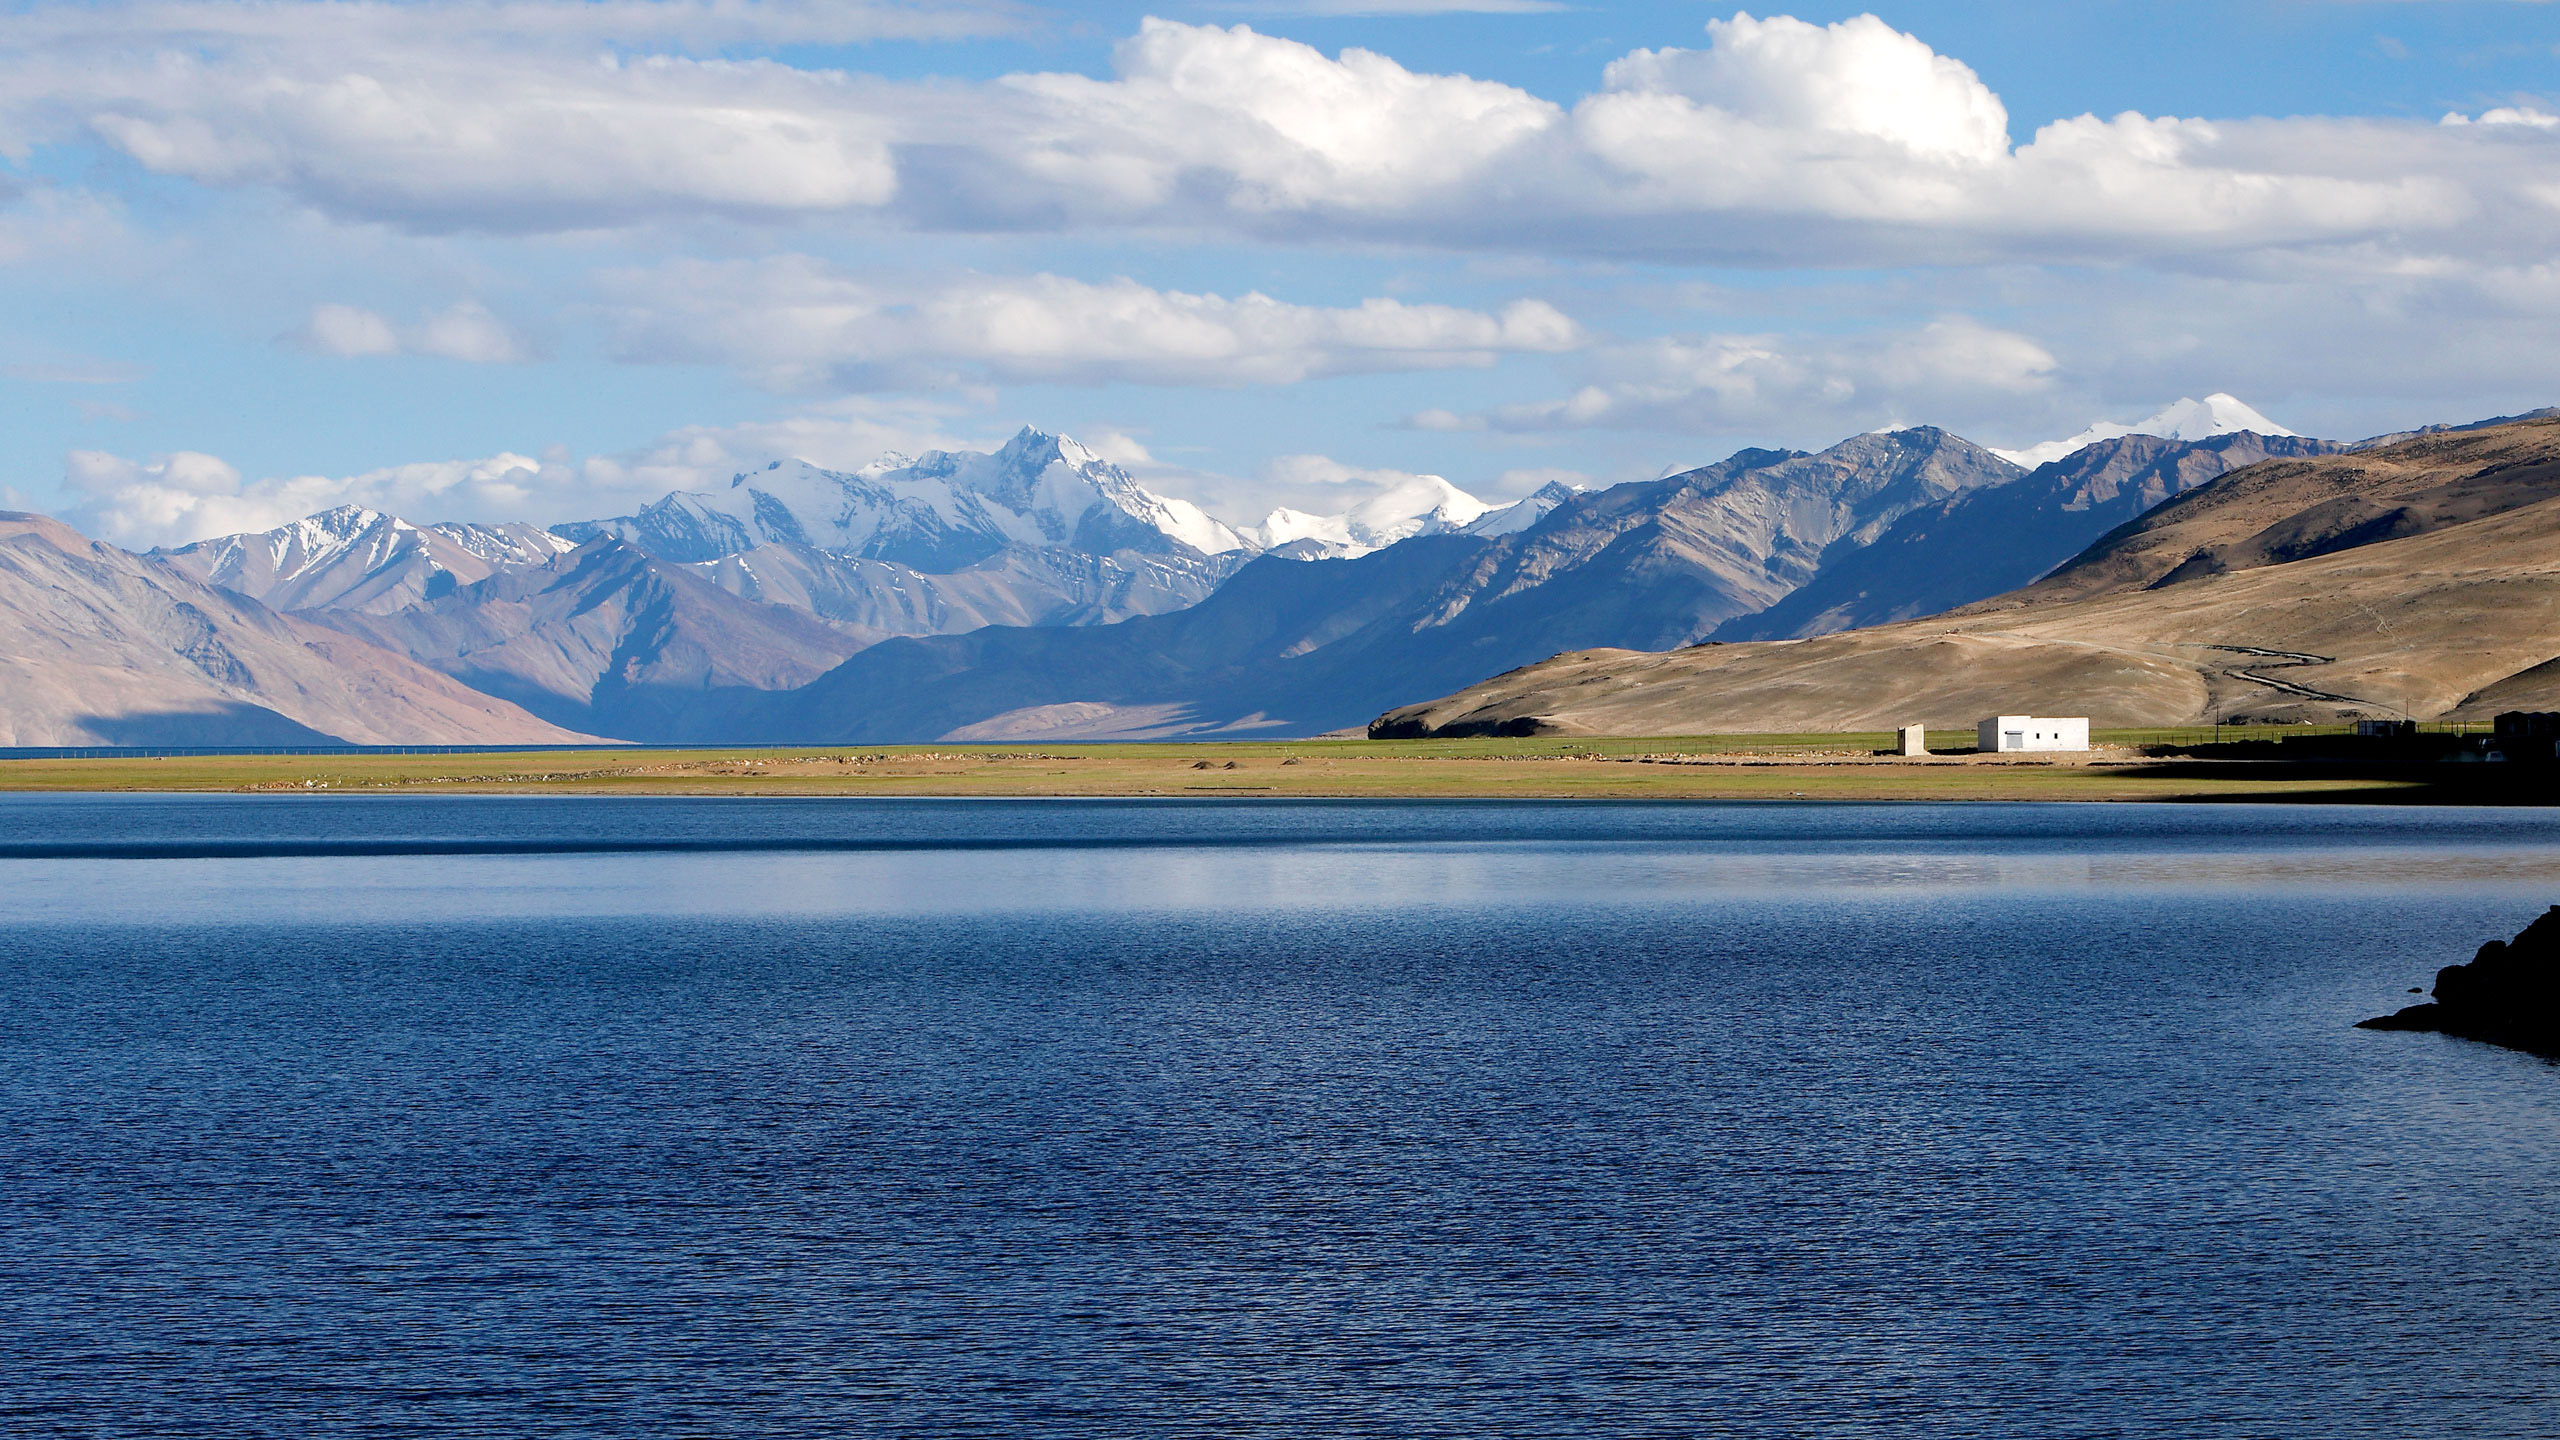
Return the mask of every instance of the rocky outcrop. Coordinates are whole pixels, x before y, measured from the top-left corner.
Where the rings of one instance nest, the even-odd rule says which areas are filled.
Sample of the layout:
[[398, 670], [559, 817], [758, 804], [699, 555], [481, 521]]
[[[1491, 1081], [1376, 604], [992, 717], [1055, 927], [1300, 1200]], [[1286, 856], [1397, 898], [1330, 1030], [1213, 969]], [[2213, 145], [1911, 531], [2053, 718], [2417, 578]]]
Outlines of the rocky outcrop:
[[2471, 962], [2442, 968], [2435, 978], [2432, 1002], [2410, 1006], [2392, 1014], [2360, 1022], [2359, 1028], [2442, 1033], [2560, 1058], [2560, 906], [2553, 907], [2510, 941], [2492, 940], [2481, 946]]

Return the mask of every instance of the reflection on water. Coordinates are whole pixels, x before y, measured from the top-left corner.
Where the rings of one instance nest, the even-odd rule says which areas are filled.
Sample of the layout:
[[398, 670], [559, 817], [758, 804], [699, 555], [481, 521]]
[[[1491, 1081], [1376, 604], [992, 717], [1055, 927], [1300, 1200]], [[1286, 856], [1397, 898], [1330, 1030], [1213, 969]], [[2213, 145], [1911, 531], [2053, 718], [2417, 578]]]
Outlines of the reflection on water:
[[2547, 1436], [2558, 1432], [2560, 1067], [2460, 1041], [2350, 1029], [2439, 966], [2560, 898], [2560, 831], [2541, 812], [2057, 806], [1119, 805], [0, 800], [0, 1433], [46, 1435]]
[[[591, 915], [908, 914], [1106, 910], [1308, 910], [1425, 904], [1663, 902], [1690, 896], [1972, 889], [2545, 886], [2560, 882], [2560, 829], [2541, 811], [2318, 807], [1300, 803], [696, 801], [116, 798], [85, 802], [0, 797], [0, 855], [23, 921], [124, 917], [411, 920]], [[109, 861], [47, 857], [95, 851], [144, 857]]]

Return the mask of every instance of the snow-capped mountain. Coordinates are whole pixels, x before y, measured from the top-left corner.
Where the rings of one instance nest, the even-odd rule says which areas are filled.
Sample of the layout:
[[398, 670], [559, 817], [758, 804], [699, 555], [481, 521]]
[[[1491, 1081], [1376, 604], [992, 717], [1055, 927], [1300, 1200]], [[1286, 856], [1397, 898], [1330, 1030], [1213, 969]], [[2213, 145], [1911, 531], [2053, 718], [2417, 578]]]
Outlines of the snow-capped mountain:
[[1993, 450], [1997, 455], [2029, 469], [2064, 458], [2088, 445], [2128, 435], [2149, 435], [2171, 440], [2197, 441], [2225, 433], [2246, 432], [2275, 437], [2291, 437], [2297, 433], [2279, 425], [2229, 393], [2217, 392], [2202, 399], [2183, 398], [2151, 416], [2126, 426], [2101, 420], [2075, 436], [2016, 450]]
[[1345, 558], [1363, 555], [1415, 536], [1461, 531], [1496, 509], [1437, 476], [1416, 476], [1393, 486], [1337, 514], [1320, 515], [1285, 507], [1273, 509], [1260, 526], [1250, 527], [1244, 534], [1263, 549], [1291, 546], [1290, 554], [1302, 558]]
[[853, 472], [831, 471], [802, 460], [781, 461], [736, 476], [722, 492], [672, 494], [632, 516], [554, 526], [554, 533], [579, 542], [609, 534], [665, 559], [700, 563], [774, 543], [799, 544], [858, 558], [893, 561], [925, 573], [950, 573], [1014, 548], [1202, 556], [1249, 548], [1249, 542], [1190, 503], [1153, 494], [1118, 467], [1075, 441], [1027, 427], [995, 453], [933, 451], [914, 459], [891, 453]]
[[1464, 534], [1489, 537], [1513, 534], [1531, 527], [1560, 505], [1586, 492], [1578, 487], [1551, 480], [1529, 496], [1510, 505], [1488, 511], [1464, 527]]
[[388, 614], [508, 570], [537, 566], [574, 547], [572, 543], [532, 525], [418, 524], [378, 511], [348, 504], [266, 531], [218, 537], [152, 553], [200, 580], [254, 598], [280, 610], [342, 609]]

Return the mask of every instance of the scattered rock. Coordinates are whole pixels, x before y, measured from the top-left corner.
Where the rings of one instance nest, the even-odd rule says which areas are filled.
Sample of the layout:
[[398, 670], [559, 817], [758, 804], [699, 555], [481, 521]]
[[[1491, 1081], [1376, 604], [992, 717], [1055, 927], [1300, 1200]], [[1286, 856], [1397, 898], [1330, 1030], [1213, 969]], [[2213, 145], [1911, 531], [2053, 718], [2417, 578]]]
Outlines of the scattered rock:
[[2481, 947], [2471, 962], [2445, 967], [2436, 974], [2432, 1003], [2409, 1006], [2393, 1014], [2359, 1022], [2359, 1028], [2437, 1032], [2560, 1058], [2560, 906], [2553, 907], [2510, 941], [2491, 940]]

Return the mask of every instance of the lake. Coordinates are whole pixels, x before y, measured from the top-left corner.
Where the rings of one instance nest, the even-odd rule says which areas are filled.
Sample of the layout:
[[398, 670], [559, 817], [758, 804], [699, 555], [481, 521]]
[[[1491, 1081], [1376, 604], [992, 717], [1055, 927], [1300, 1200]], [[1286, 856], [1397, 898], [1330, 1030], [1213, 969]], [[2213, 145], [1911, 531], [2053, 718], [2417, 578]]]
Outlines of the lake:
[[923, 1436], [2550, 1436], [2560, 1430], [2560, 1066], [2464, 1041], [2349, 1028], [2560, 899], [2560, 814], [2535, 810], [2321, 807], [12, 797], [0, 814], [0, 1431], [14, 1435]]

